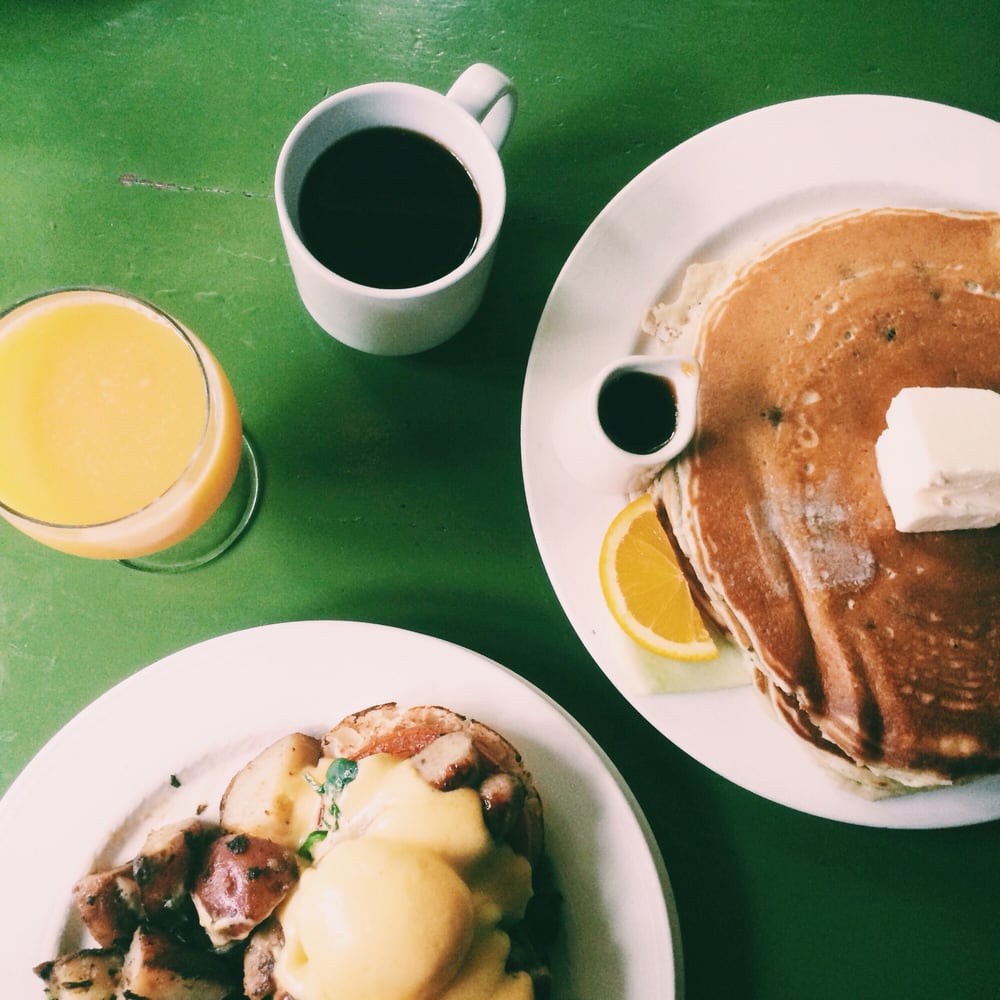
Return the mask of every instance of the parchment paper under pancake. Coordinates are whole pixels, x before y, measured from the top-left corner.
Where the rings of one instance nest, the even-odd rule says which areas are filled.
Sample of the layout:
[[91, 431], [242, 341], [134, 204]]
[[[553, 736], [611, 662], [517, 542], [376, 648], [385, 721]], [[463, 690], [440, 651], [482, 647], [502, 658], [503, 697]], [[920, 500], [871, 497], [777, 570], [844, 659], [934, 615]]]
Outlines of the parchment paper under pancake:
[[881, 487], [873, 450], [892, 397], [904, 386], [970, 386], [1000, 390], [1000, 215], [884, 209], [827, 219], [779, 244], [741, 272], [702, 320], [697, 350], [702, 366], [697, 438], [686, 456], [659, 483], [675, 536], [718, 614], [747, 655], [759, 683], [795, 730], [867, 786], [922, 786], [1000, 770], [1000, 530], [898, 534]]

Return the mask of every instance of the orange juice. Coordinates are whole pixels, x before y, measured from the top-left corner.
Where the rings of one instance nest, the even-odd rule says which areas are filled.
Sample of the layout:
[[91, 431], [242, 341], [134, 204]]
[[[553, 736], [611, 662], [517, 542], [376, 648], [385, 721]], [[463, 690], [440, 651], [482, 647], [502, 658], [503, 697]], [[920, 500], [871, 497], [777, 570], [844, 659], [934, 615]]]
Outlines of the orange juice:
[[105, 291], [82, 289], [53, 292], [18, 305], [0, 318], [0, 514], [24, 532], [56, 549], [97, 558], [129, 558], [158, 551], [185, 538], [210, 517], [225, 497], [237, 472], [242, 444], [240, 416], [230, 385], [214, 357], [196, 337], [153, 307], [132, 298]]

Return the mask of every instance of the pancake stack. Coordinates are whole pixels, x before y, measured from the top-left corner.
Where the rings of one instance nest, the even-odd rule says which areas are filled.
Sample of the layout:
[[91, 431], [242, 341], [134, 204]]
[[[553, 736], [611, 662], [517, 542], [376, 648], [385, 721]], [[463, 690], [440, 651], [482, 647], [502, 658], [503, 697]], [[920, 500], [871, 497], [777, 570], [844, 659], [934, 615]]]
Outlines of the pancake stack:
[[891, 398], [906, 386], [968, 386], [1000, 391], [1000, 215], [881, 208], [822, 220], [776, 244], [742, 269], [702, 314], [696, 345], [702, 374], [696, 441], [655, 486], [675, 538], [716, 619], [742, 649], [758, 689], [771, 700], [780, 717], [837, 772], [870, 794], [892, 794], [1000, 772], [1000, 529], [915, 533], [898, 533], [881, 485], [874, 450]]

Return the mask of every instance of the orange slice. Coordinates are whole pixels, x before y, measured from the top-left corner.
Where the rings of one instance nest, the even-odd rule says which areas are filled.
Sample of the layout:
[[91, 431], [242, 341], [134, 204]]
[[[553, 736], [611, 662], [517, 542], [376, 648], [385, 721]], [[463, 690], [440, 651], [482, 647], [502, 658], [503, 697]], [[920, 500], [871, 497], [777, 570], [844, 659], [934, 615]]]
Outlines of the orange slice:
[[631, 638], [652, 652], [678, 660], [701, 661], [717, 657], [719, 652], [692, 597], [689, 586], [666, 533], [660, 524], [651, 495], [643, 494], [625, 507], [611, 523], [602, 544], [599, 563], [600, 584], [608, 607], [616, 621]]

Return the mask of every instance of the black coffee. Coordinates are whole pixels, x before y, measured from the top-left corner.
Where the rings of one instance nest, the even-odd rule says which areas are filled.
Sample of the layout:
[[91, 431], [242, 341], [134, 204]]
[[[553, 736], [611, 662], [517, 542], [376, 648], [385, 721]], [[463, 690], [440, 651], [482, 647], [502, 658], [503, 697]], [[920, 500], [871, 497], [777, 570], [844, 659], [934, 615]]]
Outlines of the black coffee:
[[652, 454], [668, 442], [676, 430], [677, 414], [677, 403], [672, 384], [666, 378], [642, 371], [623, 371], [613, 376], [602, 386], [598, 396], [598, 418], [608, 438], [623, 450], [639, 455]]
[[476, 245], [481, 224], [481, 207], [476, 187], [462, 163], [443, 146], [417, 132], [393, 127], [374, 127], [348, 135], [323, 152], [307, 172], [298, 201], [300, 235], [307, 248], [325, 267], [356, 283], [379, 288], [409, 288], [429, 283], [451, 272], [465, 260]]

